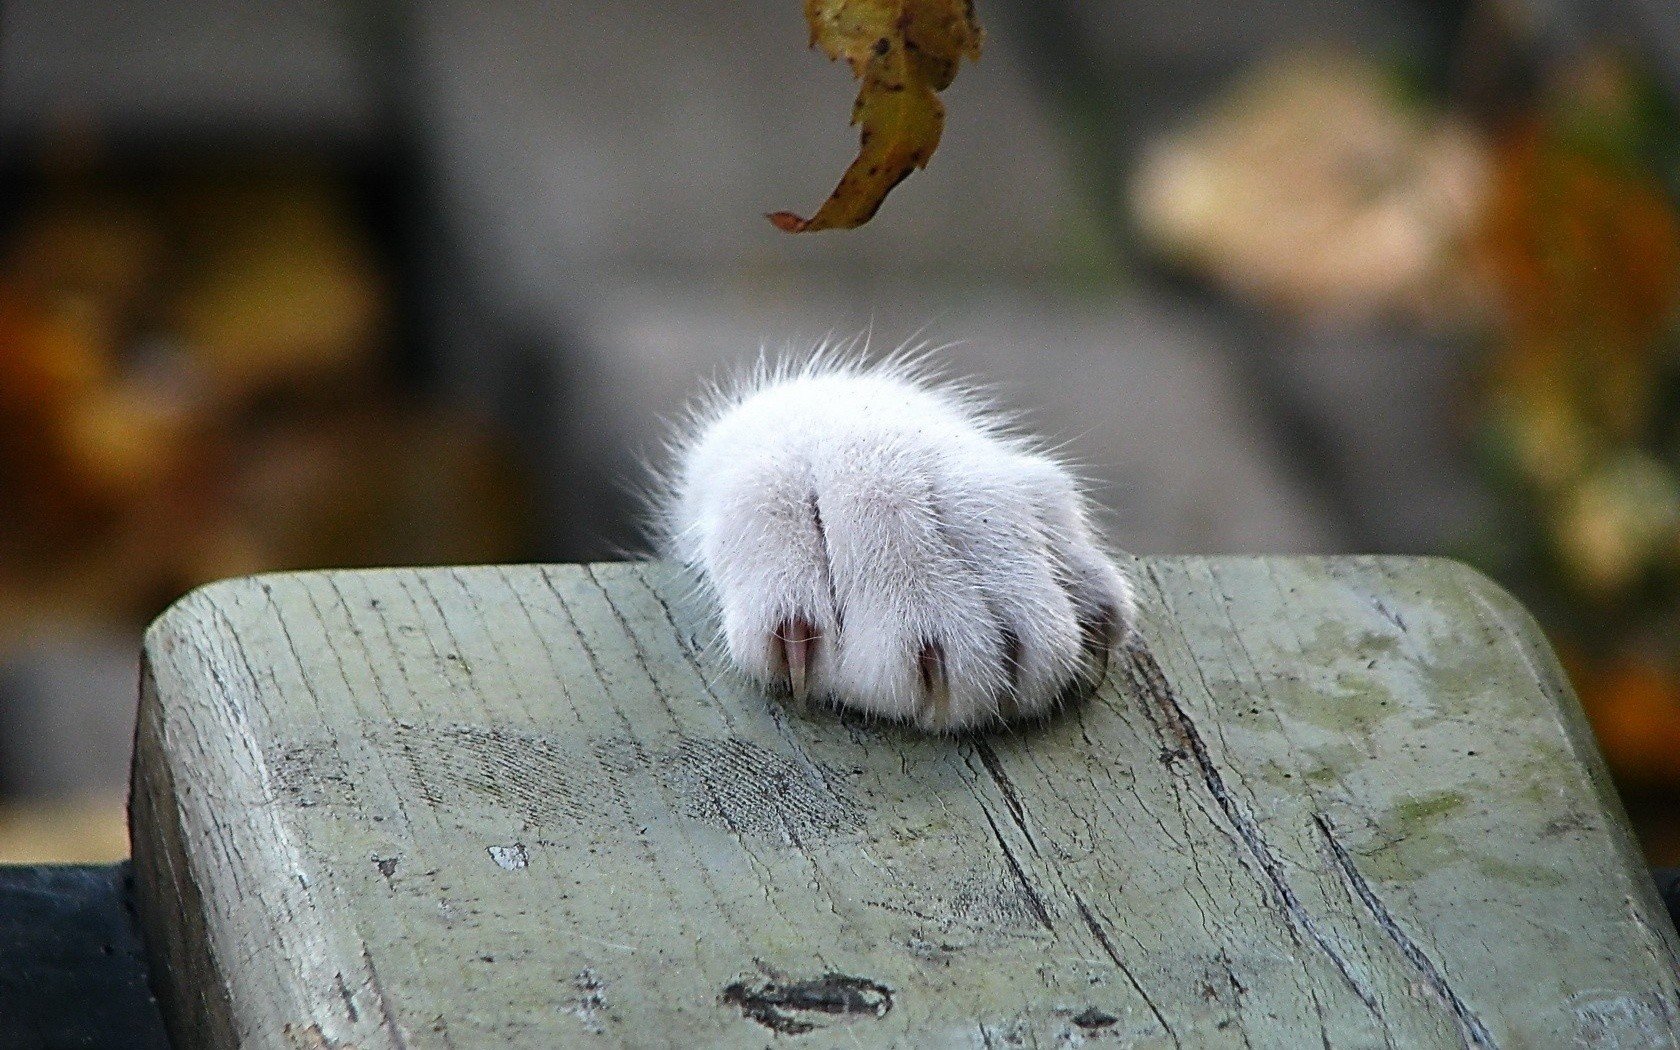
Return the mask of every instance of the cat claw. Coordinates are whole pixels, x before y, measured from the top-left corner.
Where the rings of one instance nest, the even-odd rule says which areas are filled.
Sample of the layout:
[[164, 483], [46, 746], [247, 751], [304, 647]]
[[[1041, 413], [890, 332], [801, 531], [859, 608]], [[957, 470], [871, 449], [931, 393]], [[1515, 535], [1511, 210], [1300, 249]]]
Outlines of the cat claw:
[[1101, 684], [1107, 674], [1116, 640], [1115, 635], [1118, 627], [1119, 613], [1115, 608], [1105, 608], [1093, 618], [1081, 622], [1084, 647], [1092, 668], [1091, 683], [1093, 687]]
[[812, 624], [801, 617], [793, 617], [782, 624], [775, 633], [779, 645], [782, 669], [786, 672], [788, 686], [793, 697], [803, 703], [809, 697], [810, 673], [816, 642], [820, 636]]
[[951, 691], [943, 652], [938, 642], [926, 642], [918, 652], [917, 661], [926, 709], [931, 713], [930, 723], [941, 726], [948, 722], [951, 705]]

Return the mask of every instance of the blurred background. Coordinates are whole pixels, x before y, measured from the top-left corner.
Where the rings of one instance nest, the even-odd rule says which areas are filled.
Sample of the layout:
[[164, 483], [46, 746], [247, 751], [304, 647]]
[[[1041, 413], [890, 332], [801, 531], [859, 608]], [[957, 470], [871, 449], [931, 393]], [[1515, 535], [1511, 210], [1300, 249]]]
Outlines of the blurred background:
[[177, 595], [217, 577], [292, 567], [611, 558], [640, 545], [628, 478], [699, 383], [769, 350], [870, 330], [876, 348], [927, 338], [955, 374], [988, 380], [1086, 467], [1122, 545], [1137, 552], [1437, 552], [1467, 559], [1519, 593], [1550, 630], [1586, 705], [1653, 863], [1680, 864], [1680, 218], [1680, 7], [1658, 0], [980, 0], [987, 52], [950, 89], [944, 145], [862, 231], [788, 237], [762, 213], [815, 208], [854, 153], [849, 76], [808, 50], [800, 3], [699, 0], [8, 0], [0, 26], [0, 863], [125, 856], [123, 805], [141, 629]]

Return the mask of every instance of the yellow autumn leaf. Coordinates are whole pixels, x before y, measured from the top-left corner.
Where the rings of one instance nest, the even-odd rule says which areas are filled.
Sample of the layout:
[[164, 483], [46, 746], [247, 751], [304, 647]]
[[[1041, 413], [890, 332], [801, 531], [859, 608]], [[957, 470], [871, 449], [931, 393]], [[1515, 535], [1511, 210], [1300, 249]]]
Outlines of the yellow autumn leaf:
[[820, 47], [832, 60], [844, 58], [861, 84], [851, 121], [860, 128], [860, 151], [820, 210], [808, 220], [785, 210], [768, 216], [779, 229], [793, 233], [858, 227], [870, 219], [893, 188], [917, 168], [924, 167], [941, 140], [945, 110], [937, 94], [953, 82], [961, 58], [979, 59], [983, 33], [974, 15], [972, 0], [805, 0], [812, 47]]

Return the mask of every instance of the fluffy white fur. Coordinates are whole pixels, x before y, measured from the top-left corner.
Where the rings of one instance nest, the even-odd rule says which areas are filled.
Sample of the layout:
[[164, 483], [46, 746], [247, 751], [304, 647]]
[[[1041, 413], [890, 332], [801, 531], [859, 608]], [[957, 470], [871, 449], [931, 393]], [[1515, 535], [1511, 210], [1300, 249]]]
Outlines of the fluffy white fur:
[[759, 367], [747, 381], [711, 397], [673, 448], [675, 467], [663, 508], [666, 553], [694, 568], [715, 599], [729, 658], [740, 671], [765, 684], [942, 732], [1046, 712], [1071, 689], [1100, 680], [1111, 650], [1133, 623], [1132, 589], [1094, 538], [1085, 499], [1064, 465], [1014, 434], [977, 396], [932, 382], [904, 360], [870, 367], [820, 352], [801, 363]]

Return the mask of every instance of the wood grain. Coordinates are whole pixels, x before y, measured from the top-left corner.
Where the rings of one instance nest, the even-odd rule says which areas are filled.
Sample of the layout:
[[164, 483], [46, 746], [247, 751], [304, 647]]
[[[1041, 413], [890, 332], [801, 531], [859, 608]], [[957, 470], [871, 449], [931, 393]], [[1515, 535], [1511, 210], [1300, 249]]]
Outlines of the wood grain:
[[1039, 727], [947, 740], [820, 711], [804, 716], [734, 680], [706, 653], [707, 627], [676, 569], [639, 564], [310, 573], [228, 581], [189, 595], [148, 634], [132, 805], [137, 895], [177, 1046], [333, 1047], [898, 1045], [1435, 1046], [1676, 1045], [1680, 1012], [1680, 947], [1645, 874], [1580, 712], [1536, 626], [1507, 595], [1459, 564], [1417, 559], [1155, 558], [1138, 562], [1145, 622], [1095, 697]]

